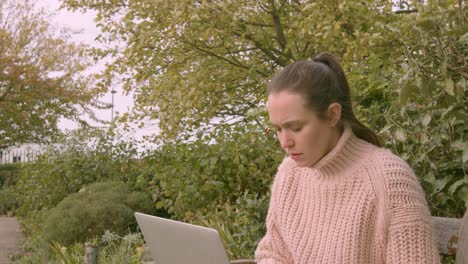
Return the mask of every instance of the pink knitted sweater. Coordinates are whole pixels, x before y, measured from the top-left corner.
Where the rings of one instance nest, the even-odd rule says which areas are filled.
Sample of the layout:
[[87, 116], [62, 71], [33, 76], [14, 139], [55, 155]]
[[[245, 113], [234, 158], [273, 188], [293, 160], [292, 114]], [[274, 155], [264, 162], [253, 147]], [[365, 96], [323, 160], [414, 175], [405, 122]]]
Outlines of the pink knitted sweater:
[[418, 263], [425, 264], [440, 263], [439, 257], [433, 234], [431, 220], [422, 189], [415, 175], [407, 164], [389, 151], [375, 146], [357, 138], [348, 126], [344, 132], [335, 148], [314, 166], [309, 168], [298, 168], [292, 159], [286, 158], [280, 165], [272, 187], [272, 192], [267, 221], [267, 233], [258, 246], [256, 252], [257, 264], [364, 264], [397, 263], [408, 264]]

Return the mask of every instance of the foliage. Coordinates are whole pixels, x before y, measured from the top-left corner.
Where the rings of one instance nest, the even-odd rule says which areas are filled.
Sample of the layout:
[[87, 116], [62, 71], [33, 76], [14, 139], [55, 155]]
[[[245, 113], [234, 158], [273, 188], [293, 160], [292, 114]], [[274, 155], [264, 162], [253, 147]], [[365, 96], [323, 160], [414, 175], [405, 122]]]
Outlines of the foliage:
[[217, 229], [221, 237], [227, 251], [231, 259], [254, 259], [253, 253], [259, 241], [264, 235], [266, 231], [265, 221], [269, 203], [269, 195], [259, 197], [256, 195], [245, 193], [239, 196], [235, 202], [231, 204], [227, 203], [218, 205], [216, 211], [205, 210], [195, 215], [191, 216], [191, 222]]
[[165, 208], [176, 219], [186, 220], [188, 215], [196, 214], [201, 210], [214, 210], [217, 206], [236, 201], [242, 194], [247, 192], [257, 194], [261, 197], [267, 193], [276, 169], [272, 164], [278, 164], [284, 156], [283, 152], [274, 146], [273, 139], [257, 132], [255, 126], [239, 128], [231, 128], [227, 126], [224, 130], [218, 131], [216, 137], [201, 137], [189, 143], [178, 142], [177, 144], [165, 145], [147, 158], [144, 163], [154, 172], [154, 178], [146, 184], [149, 192], [155, 193], [160, 198], [156, 205], [159, 208]]
[[128, 233], [130, 227], [136, 224], [133, 214], [136, 211], [149, 213], [152, 212], [153, 205], [151, 200], [144, 193], [138, 192], [132, 192], [125, 184], [113, 182], [99, 182], [84, 188], [77, 193], [69, 195], [54, 208], [50, 210], [43, 226], [43, 237], [46, 242], [56, 241], [63, 245], [68, 246], [78, 242], [84, 242], [103, 234], [105, 230], [112, 230], [121, 236]]
[[468, 179], [466, 175], [468, 146], [465, 140], [465, 115], [468, 69], [468, 44], [466, 6], [458, 6], [452, 1], [448, 1], [443, 4], [435, 1], [429, 1], [425, 4], [416, 4], [411, 7], [419, 12], [402, 15], [400, 19], [386, 26], [388, 35], [395, 35], [394, 48], [389, 52], [387, 60], [379, 59], [378, 65], [387, 71], [381, 71], [380, 77], [382, 81], [374, 80], [375, 84], [383, 87], [385, 92], [381, 94], [385, 107], [385, 113], [381, 116], [379, 107], [370, 107], [367, 111], [368, 116], [383, 117], [379, 120], [373, 119], [373, 124], [386, 139], [388, 147], [410, 163], [422, 181], [433, 215], [452, 217], [462, 217], [468, 204]]
[[65, 6], [74, 9], [93, 9], [98, 12], [98, 24], [104, 32], [99, 39], [103, 42], [121, 41], [120, 49], [96, 50], [95, 57], [114, 56], [116, 62], [107, 68], [102, 82], [110, 82], [116, 75], [124, 76], [126, 90], [134, 92], [136, 101], [132, 117], [141, 120], [145, 118], [157, 119], [162, 132], [160, 136], [166, 142], [212, 129], [241, 122], [264, 124], [265, 83], [276, 70], [289, 63], [323, 51], [331, 51], [339, 57], [355, 94], [357, 113], [361, 119], [384, 137], [388, 147], [408, 161], [422, 181], [434, 215], [461, 216], [466, 209], [467, 194], [466, 163], [467, 146], [463, 137], [464, 132], [463, 119], [466, 102], [467, 52], [467, 8], [463, 1], [400, 1], [397, 7], [390, 1], [208, 1], [136, 1], [120, 0], [96, 5], [94, 0], [63, 0]]
[[18, 193], [22, 199], [22, 203], [18, 211], [18, 215], [23, 222], [26, 233], [37, 228], [27, 224], [38, 225], [42, 223], [41, 214], [54, 207], [69, 194], [77, 192], [85, 185], [100, 181], [111, 180], [128, 183], [130, 187], [134, 188], [134, 182], [140, 172], [138, 162], [133, 157], [136, 151], [131, 142], [120, 142], [113, 140], [112, 135], [98, 131], [76, 131], [75, 134], [69, 134], [64, 141], [51, 147], [47, 152], [34, 163], [25, 163], [20, 170], [17, 186]]
[[3, 215], [9, 213], [14, 212], [18, 206], [18, 203], [16, 195], [12, 187], [2, 187], [4, 188], [0, 188], [0, 215]]
[[[255, 195], [246, 193], [237, 199], [234, 203], [221, 205], [214, 211], [205, 210], [205, 213], [194, 214], [187, 217], [191, 223], [207, 226], [218, 230], [224, 243], [228, 253], [231, 259], [253, 258], [254, 249], [259, 240], [265, 234], [265, 228], [264, 221], [267, 213], [269, 196], [265, 196], [260, 198]], [[140, 234], [131, 234], [121, 237], [115, 233], [107, 231], [102, 235], [99, 252], [99, 261], [103, 263], [138, 263], [144, 258], [144, 242]], [[53, 241], [55, 255], [58, 260], [64, 261], [76, 255], [76, 260], [81, 260], [81, 255], [84, 250], [81, 244], [76, 244], [68, 248]], [[72, 261], [64, 263], [77, 263]]]
[[154, 177], [141, 185], [147, 185], [147, 191], [158, 197], [156, 206], [167, 210], [171, 218], [216, 228], [220, 233], [231, 258], [235, 259], [252, 257], [253, 251], [257, 242], [264, 234], [266, 213], [268, 206], [268, 195], [271, 182], [276, 171], [276, 167], [270, 164], [279, 164], [285, 154], [275, 145], [275, 139], [259, 131], [258, 125], [239, 126], [235, 127], [227, 125], [209, 135], [201, 133], [190, 141], [163, 145], [144, 159], [144, 166], [153, 172]]
[[101, 238], [103, 246], [100, 247], [99, 260], [100, 263], [135, 264], [143, 263], [145, 259], [144, 241], [140, 233], [131, 233], [126, 235], [122, 237], [112, 232], [107, 231]]
[[[331, 51], [339, 57], [353, 89], [358, 117], [385, 138], [386, 146], [408, 161], [422, 181], [433, 215], [461, 217], [467, 206], [468, 194], [466, 170], [467, 146], [465, 142], [463, 121], [467, 88], [467, 8], [463, 1], [407, 1], [406, 9], [395, 12], [390, 1], [321, 0], [317, 1], [182, 1], [130, 1], [62, 0], [65, 6], [74, 9], [96, 9], [98, 24], [104, 32], [99, 38], [103, 43], [121, 41], [118, 47], [94, 51], [95, 59], [114, 55], [115, 63], [109, 64], [100, 85], [106, 86], [116, 78], [123, 78], [126, 90], [135, 94], [136, 103], [132, 115], [121, 119], [133, 118], [138, 120], [157, 119], [162, 132], [159, 139], [165, 144], [143, 160], [125, 162], [125, 143], [116, 165], [107, 153], [115, 144], [104, 144], [104, 153], [95, 150], [89, 155], [70, 155], [78, 159], [53, 159], [54, 166], [48, 167], [46, 161], [36, 167], [40, 172], [36, 174], [29, 170], [19, 182], [27, 202], [24, 208], [30, 217], [43, 209], [51, 208], [67, 194], [78, 190], [84, 183], [111, 178], [121, 179], [134, 188], [151, 192], [158, 208], [168, 210], [172, 217], [218, 227], [233, 256], [248, 256], [263, 223], [252, 224], [259, 215], [251, 214], [248, 200], [261, 209], [274, 173], [283, 155], [271, 138], [263, 136], [261, 127], [265, 122], [265, 83], [275, 71], [289, 63], [323, 51]], [[250, 223], [253, 228], [251, 237], [241, 229], [242, 223]], [[46, 190], [52, 182], [59, 182], [58, 192]], [[243, 245], [238, 238], [248, 241]], [[38, 188], [32, 185], [37, 180]]]
[[[121, 263], [140, 264], [147, 263], [150, 258], [148, 251], [144, 245], [144, 241], [140, 233], [130, 233], [122, 237], [110, 231], [106, 230], [100, 239], [96, 237], [97, 245], [99, 246], [98, 263]], [[85, 243], [76, 243], [69, 246], [65, 246], [57, 242], [53, 241], [48, 244], [48, 249], [44, 250], [30, 252], [25, 254], [14, 256], [13, 261], [16, 263], [26, 264], [45, 263], [57, 263], [66, 264], [83, 263], [83, 259], [85, 251]]]
[[68, 248], [53, 240], [50, 244], [50, 248], [52, 253], [52, 257], [48, 260], [50, 264], [51, 263], [72, 264], [81, 264], [83, 261], [83, 252], [85, 251], [84, 246], [83, 244], [79, 243], [74, 244], [72, 247]]
[[7, 0], [1, 2], [0, 7], [0, 68], [0, 149], [8, 145], [26, 142], [44, 142], [50, 140], [59, 133], [57, 125], [60, 118], [67, 118], [84, 122], [83, 116], [94, 116], [92, 112], [95, 107], [104, 108], [108, 106], [97, 101], [96, 97], [104, 91], [99, 88], [94, 87], [92, 77], [83, 73], [90, 66], [89, 57], [85, 52], [84, 47], [73, 44], [68, 40], [69, 36], [65, 35], [59, 35], [48, 22], [46, 13], [36, 8], [33, 1], [27, 0], [21, 1]]
[[[144, 263], [143, 248], [143, 239], [139, 233], [131, 233], [124, 236], [120, 236], [115, 233], [107, 231], [102, 236], [99, 248], [98, 263], [134, 264]], [[83, 262], [85, 247], [84, 243], [77, 243], [71, 246], [67, 247], [55, 241], [50, 243], [51, 255], [48, 260], [48, 263], [77, 264]], [[21, 263], [25, 263], [24, 259]]]
[[83, 129], [71, 132], [54, 144], [34, 163], [24, 163], [20, 169], [18, 182], [16, 187], [18, 196], [21, 200], [21, 205], [17, 212], [17, 217], [27, 238], [24, 247], [26, 255], [20, 258], [25, 263], [43, 263], [48, 256], [48, 246], [42, 237], [42, 226], [47, 216], [47, 212], [56, 206], [61, 201], [70, 194], [78, 192], [84, 186], [96, 182], [110, 180], [125, 183], [133, 191], [142, 190], [143, 186], [137, 184], [138, 179], [147, 177], [136, 154], [135, 142], [131, 140], [121, 141], [122, 135], [113, 132], [112, 126], [109, 131]]
[[264, 117], [251, 114], [264, 106], [266, 97], [265, 83], [278, 68], [297, 60], [307, 58], [326, 49], [341, 56], [346, 63], [353, 63], [363, 57], [361, 45], [373, 46], [374, 35], [380, 32], [389, 16], [391, 1], [325, 1], [244, 1], [240, 0], [224, 1], [136, 1], [122, 0], [96, 4], [96, 0], [63, 0], [64, 5], [72, 9], [93, 9], [98, 12], [97, 20], [103, 34], [98, 38], [104, 43], [115, 41], [124, 41], [123, 48], [96, 51], [95, 56], [102, 57], [111, 54], [115, 57], [115, 62], [107, 68], [103, 83], [108, 83], [115, 75], [123, 76], [126, 89], [135, 92], [134, 118], [141, 120], [145, 118], [158, 119], [163, 138], [180, 138], [187, 134], [193, 134], [201, 128], [216, 126], [219, 120], [229, 120], [234, 123], [243, 120], [260, 120]]
[[14, 186], [18, 179], [18, 173], [20, 165], [18, 164], [0, 164], [0, 187], [3, 186]]

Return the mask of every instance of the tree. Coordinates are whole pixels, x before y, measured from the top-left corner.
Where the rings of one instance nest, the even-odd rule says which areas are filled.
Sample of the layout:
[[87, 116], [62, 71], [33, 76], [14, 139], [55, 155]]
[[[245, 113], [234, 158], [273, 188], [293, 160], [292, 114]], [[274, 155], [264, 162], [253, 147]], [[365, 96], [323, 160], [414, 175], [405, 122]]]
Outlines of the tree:
[[275, 71], [290, 63], [323, 51], [329, 51], [339, 56], [355, 96], [357, 115], [385, 138], [387, 146], [407, 160], [421, 178], [435, 215], [461, 216], [467, 205], [466, 165], [468, 149], [463, 137], [464, 133], [463, 119], [466, 104], [467, 78], [467, 8], [463, 1], [399, 1], [394, 7], [394, 1], [347, 0], [333, 1], [270, 0], [250, 1], [237, 0], [221, 1], [181, 1], [138, 1], [120, 0], [104, 2], [95, 0], [62, 0], [65, 6], [74, 9], [92, 9], [98, 11], [98, 23], [104, 33], [100, 38], [104, 42], [120, 41], [119, 47], [95, 52], [97, 56], [115, 55], [115, 63], [107, 67], [105, 83], [117, 75], [124, 76], [125, 89], [135, 92], [135, 107], [132, 114], [135, 119], [151, 118], [159, 121], [163, 139], [181, 138], [211, 126], [225, 128], [220, 120], [240, 123], [263, 122], [265, 115], [263, 108], [266, 100], [265, 84]]
[[135, 119], [150, 118], [158, 120], [164, 138], [174, 138], [218, 124], [220, 120], [235, 122], [255, 120], [261, 124], [266, 95], [265, 83], [277, 69], [299, 59], [305, 59], [326, 49], [339, 55], [345, 63], [355, 62], [368, 55], [359, 45], [372, 45], [372, 35], [379, 31], [391, 12], [391, 5], [386, 1], [269, 1], [130, 1], [126, 0], [107, 2], [89, 0], [63, 0], [64, 5], [73, 9], [93, 9], [98, 11], [98, 24], [105, 33], [100, 37], [103, 42], [121, 41], [123, 48], [98, 52], [99, 57], [111, 54], [116, 55], [116, 61], [107, 70], [107, 78], [112, 78], [117, 74], [124, 77], [125, 89], [135, 92], [135, 107], [132, 114]]
[[26, 142], [34, 142], [39, 143], [46, 142], [60, 133], [57, 125], [61, 117], [84, 122], [83, 116], [87, 115], [93, 117], [93, 108], [103, 108], [108, 107], [96, 100], [97, 96], [102, 93], [104, 89], [93, 87], [92, 78], [82, 74], [88, 67], [90, 62], [83, 46], [73, 44], [66, 39], [67, 35], [58, 35], [47, 21], [45, 11], [37, 11], [32, 1], [13, 1], [7, 0], [1, 2], [0, 11], [0, 146], [6, 146]]
[[400, 18], [399, 25], [395, 23], [389, 27], [390, 31], [396, 33], [399, 38], [395, 41], [394, 50], [389, 58], [399, 69], [387, 72], [385, 79], [392, 80], [391, 84], [387, 85], [386, 98], [390, 98], [385, 115], [385, 124], [380, 132], [387, 137], [387, 145], [411, 164], [421, 179], [434, 215], [462, 217], [468, 206], [468, 179], [467, 175], [468, 145], [465, 140], [466, 128], [465, 124], [468, 86], [468, 41], [467, 6], [461, 1], [428, 1], [423, 4], [413, 4], [412, 9], [419, 12], [404, 15]]

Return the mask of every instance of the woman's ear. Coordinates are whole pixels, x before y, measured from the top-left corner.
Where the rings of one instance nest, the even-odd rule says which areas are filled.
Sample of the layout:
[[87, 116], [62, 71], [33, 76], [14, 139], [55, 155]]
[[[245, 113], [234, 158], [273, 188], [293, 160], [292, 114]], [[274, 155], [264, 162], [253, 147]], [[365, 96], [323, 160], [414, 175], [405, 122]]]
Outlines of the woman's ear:
[[333, 127], [337, 125], [341, 119], [342, 106], [338, 103], [335, 102], [335, 103], [330, 104], [327, 111], [328, 111], [328, 121], [330, 126]]

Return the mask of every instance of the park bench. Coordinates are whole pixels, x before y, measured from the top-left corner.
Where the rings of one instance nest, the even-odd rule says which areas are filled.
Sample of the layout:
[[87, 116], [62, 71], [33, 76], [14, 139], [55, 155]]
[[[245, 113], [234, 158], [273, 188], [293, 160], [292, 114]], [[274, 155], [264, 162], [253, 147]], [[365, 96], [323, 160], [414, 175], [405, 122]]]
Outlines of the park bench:
[[[438, 249], [440, 253], [451, 255], [456, 255], [456, 264], [468, 264], [468, 212], [464, 212], [466, 213], [462, 219], [456, 218], [436, 217], [432, 217]], [[231, 264], [253, 264], [257, 263], [253, 260], [247, 259], [241, 260], [235, 260], [231, 261]]]

